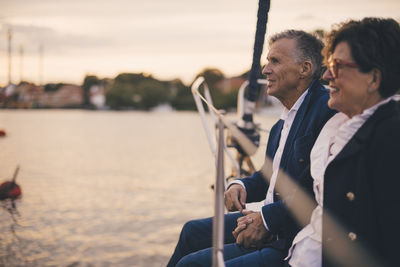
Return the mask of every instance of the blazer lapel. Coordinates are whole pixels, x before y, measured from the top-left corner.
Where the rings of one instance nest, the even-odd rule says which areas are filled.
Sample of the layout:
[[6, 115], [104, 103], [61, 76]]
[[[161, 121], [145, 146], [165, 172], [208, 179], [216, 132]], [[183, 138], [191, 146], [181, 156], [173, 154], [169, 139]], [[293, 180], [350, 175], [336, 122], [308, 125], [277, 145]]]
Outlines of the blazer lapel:
[[276, 124], [273, 131], [270, 132], [267, 149], [267, 154], [271, 159], [274, 158], [276, 152], [279, 146], [280, 136], [281, 138], [281, 133], [284, 123], [284, 122], [281, 118]]
[[295, 118], [290, 129], [283, 152], [281, 161], [280, 166], [284, 168], [286, 166], [287, 156], [291, 154], [291, 150], [293, 149], [293, 145], [295, 138], [297, 135], [300, 125], [301, 125], [304, 118], [309, 105], [312, 94], [312, 87], [311, 87], [308, 92], [303, 101], [303, 102], [300, 107], [296, 114]]
[[343, 148], [342, 150], [331, 163], [335, 162], [335, 161], [344, 159], [349, 157], [360, 151], [360, 150], [365, 144], [369, 139], [378, 122], [395, 113], [394, 111], [395, 107], [395, 101], [391, 101], [385, 104], [378, 108], [372, 116], [368, 119]]
[[333, 159], [331, 163], [350, 157], [360, 151], [360, 150], [363, 146], [364, 143], [363, 140], [359, 139], [357, 135], [356, 133], [356, 135], [351, 138], [351, 139], [343, 148], [335, 158], [336, 159]]

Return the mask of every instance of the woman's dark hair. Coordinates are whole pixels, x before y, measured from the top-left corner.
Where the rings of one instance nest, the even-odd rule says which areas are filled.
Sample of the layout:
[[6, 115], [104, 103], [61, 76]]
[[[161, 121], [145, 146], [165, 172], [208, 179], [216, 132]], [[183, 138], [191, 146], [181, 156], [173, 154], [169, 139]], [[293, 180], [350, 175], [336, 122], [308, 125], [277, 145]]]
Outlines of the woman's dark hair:
[[380, 95], [385, 98], [394, 95], [398, 90], [400, 86], [400, 26], [394, 19], [372, 18], [365, 18], [359, 21], [351, 20], [338, 25], [327, 35], [327, 45], [323, 51], [326, 61], [334, 51], [336, 45], [343, 41], [348, 43], [350, 47], [352, 56], [359, 67], [360, 72], [367, 73], [374, 69], [378, 69], [381, 72], [382, 78], [379, 90]]

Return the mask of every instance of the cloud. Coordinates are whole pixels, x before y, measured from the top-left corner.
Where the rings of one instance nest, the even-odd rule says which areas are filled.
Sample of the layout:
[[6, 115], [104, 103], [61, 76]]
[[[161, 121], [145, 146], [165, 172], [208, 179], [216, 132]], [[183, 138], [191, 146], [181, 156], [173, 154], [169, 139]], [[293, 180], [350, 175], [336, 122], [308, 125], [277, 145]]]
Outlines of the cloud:
[[295, 20], [302, 21], [312, 21], [314, 20], [315, 22], [316, 18], [314, 15], [310, 14], [301, 14], [295, 18]]
[[[93, 48], [93, 46], [106, 46], [110, 45], [110, 41], [104, 37], [96, 37], [88, 35], [74, 34], [61, 33], [49, 27], [29, 25], [11, 24], [2, 22], [0, 24], [1, 28], [0, 33], [1, 36], [6, 36], [9, 29], [12, 31], [12, 41], [13, 47], [23, 45], [25, 54], [37, 53], [39, 46], [42, 45], [48, 53], [67, 53], [71, 50], [83, 50]], [[6, 42], [0, 42], [0, 51], [4, 51], [8, 48]]]

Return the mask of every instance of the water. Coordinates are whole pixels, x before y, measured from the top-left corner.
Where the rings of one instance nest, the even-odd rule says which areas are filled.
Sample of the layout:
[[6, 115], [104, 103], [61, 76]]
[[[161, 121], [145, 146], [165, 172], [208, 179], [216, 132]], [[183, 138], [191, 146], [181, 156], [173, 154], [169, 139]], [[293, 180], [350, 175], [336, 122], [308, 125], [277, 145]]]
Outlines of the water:
[[[215, 176], [214, 163], [198, 114], [190, 112], [175, 112], [161, 113], [64, 110], [0, 110], [0, 127], [6, 130], [7, 136], [0, 139], [0, 182], [12, 177], [15, 167], [19, 164], [21, 168], [17, 180], [23, 191], [23, 197], [15, 202], [15, 209], [9, 201], [2, 201], [0, 211], [0, 266], [165, 266], [175, 246], [182, 224], [189, 219], [213, 216], [213, 191], [209, 189]], [[256, 119], [269, 129], [275, 119], [265, 114]], [[254, 157], [255, 167], [261, 167], [265, 146]]]

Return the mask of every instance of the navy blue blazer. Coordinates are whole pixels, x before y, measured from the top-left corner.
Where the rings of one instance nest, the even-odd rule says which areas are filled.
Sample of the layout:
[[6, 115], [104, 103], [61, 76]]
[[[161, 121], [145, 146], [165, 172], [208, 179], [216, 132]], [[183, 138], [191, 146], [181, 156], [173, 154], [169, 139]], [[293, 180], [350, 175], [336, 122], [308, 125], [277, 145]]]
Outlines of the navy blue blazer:
[[[344, 249], [340, 257], [346, 259], [350, 266], [366, 266], [366, 264], [352, 263], [351, 260], [364, 260], [365, 255], [374, 256], [380, 263], [371, 264], [377, 266], [399, 266], [400, 218], [398, 214], [400, 203], [400, 169], [399, 165], [400, 139], [400, 110], [396, 102], [392, 101], [379, 107], [376, 111], [355, 134], [331, 163], [327, 167], [324, 178], [324, 210], [322, 239], [323, 257], [323, 266], [343, 266], [336, 261], [338, 257], [329, 258], [328, 250], [333, 247], [340, 248], [353, 245], [358, 245], [367, 250], [366, 254], [356, 255]], [[328, 214], [336, 220], [344, 231], [344, 242], [340, 243], [338, 234], [333, 232], [326, 217]]]
[[[289, 132], [280, 163], [280, 168], [292, 177], [294, 181], [299, 182], [300, 178], [304, 176], [304, 172], [309, 172], [310, 157], [309, 156], [312, 148], [323, 126], [335, 113], [326, 105], [329, 98], [328, 90], [317, 80], [313, 80], [307, 94], [297, 113]], [[282, 224], [287, 215], [283, 204], [279, 197], [278, 193], [274, 193], [274, 203], [262, 207], [263, 215], [271, 232], [278, 234], [281, 241], [277, 247], [288, 248], [295, 233], [291, 233], [288, 241], [283, 243], [282, 240], [286, 239], [286, 234], [281, 230]], [[245, 184], [247, 195], [246, 203], [261, 201], [265, 198], [269, 185], [259, 170], [251, 176], [240, 180]], [[279, 145], [281, 131], [284, 123], [284, 120], [280, 120], [271, 128], [267, 146], [266, 155], [272, 160]], [[313, 195], [312, 182], [303, 185], [308, 192]]]

